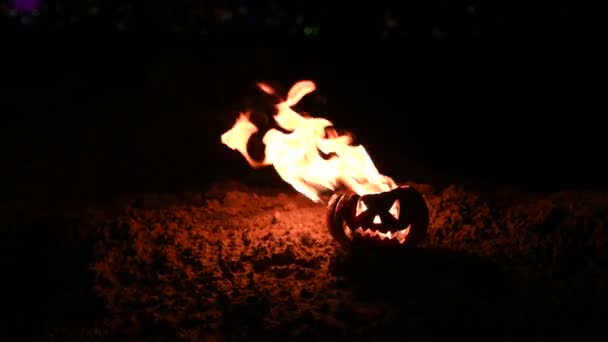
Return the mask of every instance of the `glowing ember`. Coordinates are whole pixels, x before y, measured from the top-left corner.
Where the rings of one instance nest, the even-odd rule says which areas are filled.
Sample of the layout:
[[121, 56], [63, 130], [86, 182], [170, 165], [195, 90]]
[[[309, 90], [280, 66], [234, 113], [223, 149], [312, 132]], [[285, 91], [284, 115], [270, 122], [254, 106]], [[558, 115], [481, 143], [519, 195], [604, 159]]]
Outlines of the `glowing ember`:
[[[315, 202], [321, 202], [318, 194], [324, 190], [335, 190], [339, 185], [344, 185], [357, 194], [362, 195], [389, 191], [397, 187], [396, 183], [390, 178], [379, 173], [363, 145], [351, 146], [352, 139], [347, 135], [340, 135], [332, 128], [333, 124], [328, 119], [302, 116], [291, 108], [307, 94], [315, 90], [315, 84], [311, 81], [300, 81], [293, 86], [284, 101], [277, 104], [277, 113], [273, 116], [278, 125], [291, 133], [286, 134], [276, 129], [271, 129], [262, 137], [265, 148], [265, 159], [259, 162], [252, 159], [247, 150], [247, 141], [258, 129], [249, 119], [249, 113], [242, 113], [232, 128], [223, 134], [221, 138], [222, 143], [241, 153], [252, 167], [257, 167], [273, 165], [281, 178], [290, 184], [298, 191]], [[274, 94], [275, 90], [265, 84], [257, 84], [265, 93]], [[320, 153], [331, 156], [325, 160]]]

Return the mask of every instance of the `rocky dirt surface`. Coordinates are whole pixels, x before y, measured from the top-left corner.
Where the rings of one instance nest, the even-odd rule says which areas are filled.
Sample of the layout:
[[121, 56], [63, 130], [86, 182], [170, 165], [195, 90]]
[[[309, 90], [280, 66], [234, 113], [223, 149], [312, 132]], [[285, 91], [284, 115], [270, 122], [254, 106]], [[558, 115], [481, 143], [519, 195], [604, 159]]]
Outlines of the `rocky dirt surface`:
[[[46, 320], [46, 340], [73, 338], [92, 340], [108, 339], [226, 341], [264, 337], [299, 338], [303, 340], [330, 340], [342, 337], [378, 340], [413, 338], [443, 338], [464, 335], [506, 340], [519, 336], [571, 336], [579, 339], [601, 327], [601, 313], [606, 312], [608, 280], [608, 195], [597, 193], [557, 193], [545, 196], [508, 191], [480, 192], [452, 186], [437, 190], [428, 185], [412, 184], [425, 196], [431, 212], [431, 225], [425, 243], [414, 251], [344, 251], [332, 240], [324, 223], [325, 207], [293, 191], [253, 188], [232, 181], [216, 185], [203, 194], [131, 196], [110, 206], [93, 207], [73, 223], [81, 239], [92, 242], [90, 259], [86, 261], [92, 272], [91, 286], [103, 309], [93, 316]], [[50, 308], [64, 305], [60, 298]]]

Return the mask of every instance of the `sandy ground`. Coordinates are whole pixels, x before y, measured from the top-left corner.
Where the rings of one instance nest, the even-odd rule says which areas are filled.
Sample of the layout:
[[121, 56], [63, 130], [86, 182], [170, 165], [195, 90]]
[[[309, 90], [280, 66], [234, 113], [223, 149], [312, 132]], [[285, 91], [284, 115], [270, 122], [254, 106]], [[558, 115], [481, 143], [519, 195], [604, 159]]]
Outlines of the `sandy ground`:
[[[92, 270], [91, 286], [103, 309], [95, 315], [46, 319], [44, 331], [46, 341], [69, 337], [88, 340], [113, 339], [223, 341], [270, 337], [328, 340], [342, 337], [375, 340], [414, 338], [480, 337], [504, 340], [520, 336], [570, 336], [579, 339], [601, 327], [601, 314], [606, 312], [608, 280], [608, 195], [596, 193], [558, 193], [545, 196], [504, 191], [483, 193], [452, 186], [437, 190], [428, 185], [412, 184], [426, 196], [432, 218], [428, 236], [420, 248], [408, 251], [386, 252], [372, 250], [344, 251], [331, 238], [324, 222], [325, 208], [290, 190], [251, 188], [233, 181], [214, 185], [208, 192], [177, 195], [146, 194], [130, 196], [111, 205], [89, 208], [73, 225], [79, 239], [92, 241], [91, 255], [80, 261]], [[46, 318], [69, 300], [56, 298], [49, 306]]]

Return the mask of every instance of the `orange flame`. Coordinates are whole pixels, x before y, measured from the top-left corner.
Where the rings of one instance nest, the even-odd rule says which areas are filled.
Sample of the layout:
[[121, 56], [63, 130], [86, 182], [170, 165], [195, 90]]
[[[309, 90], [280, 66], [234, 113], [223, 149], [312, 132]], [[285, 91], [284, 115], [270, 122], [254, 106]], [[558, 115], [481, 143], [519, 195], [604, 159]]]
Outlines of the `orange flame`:
[[[252, 159], [247, 150], [247, 141], [258, 129], [249, 119], [249, 113], [241, 113], [233, 127], [221, 136], [222, 143], [242, 154], [253, 168], [273, 165], [281, 178], [293, 186], [296, 190], [315, 202], [322, 202], [318, 195], [324, 190], [335, 190], [341, 183], [359, 195], [389, 191], [397, 187], [396, 183], [390, 178], [379, 173], [363, 145], [351, 146], [351, 138], [347, 135], [339, 135], [330, 128], [334, 125], [327, 119], [312, 117], [303, 117], [291, 108], [306, 95], [317, 89], [313, 81], [300, 81], [291, 88], [286, 99], [278, 104], [274, 118], [279, 126], [291, 132], [287, 134], [272, 128], [262, 137], [265, 148], [265, 159], [259, 162]], [[259, 82], [258, 87], [267, 93], [274, 94], [276, 90], [265, 84]], [[323, 158], [319, 151], [327, 155], [331, 154], [334, 156], [327, 159]]]

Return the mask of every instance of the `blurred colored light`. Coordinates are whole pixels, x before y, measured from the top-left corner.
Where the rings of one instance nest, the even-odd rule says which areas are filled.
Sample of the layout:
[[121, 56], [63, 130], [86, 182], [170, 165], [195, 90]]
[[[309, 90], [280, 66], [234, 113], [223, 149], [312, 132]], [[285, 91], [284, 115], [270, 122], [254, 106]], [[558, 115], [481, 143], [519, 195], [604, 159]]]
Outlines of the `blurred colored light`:
[[38, 9], [39, 0], [14, 0], [14, 6], [15, 10], [22, 13], [27, 12], [25, 13], [30, 13]]
[[317, 35], [318, 35], [320, 30], [319, 29], [318, 27], [312, 27], [308, 26], [304, 28], [304, 33], [306, 36]]

